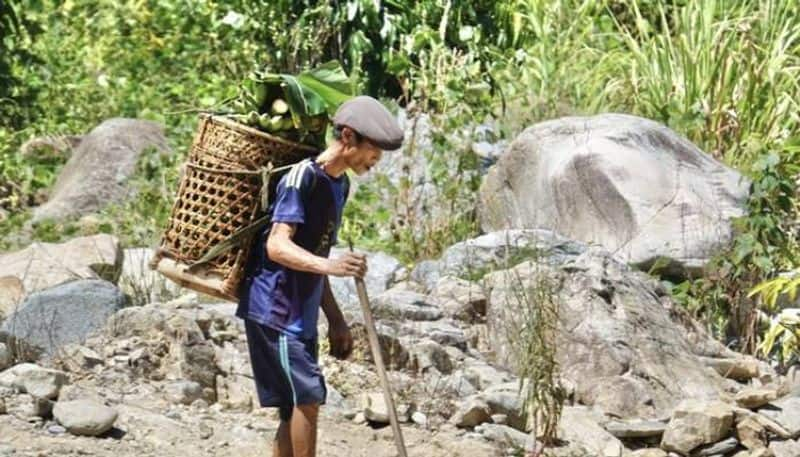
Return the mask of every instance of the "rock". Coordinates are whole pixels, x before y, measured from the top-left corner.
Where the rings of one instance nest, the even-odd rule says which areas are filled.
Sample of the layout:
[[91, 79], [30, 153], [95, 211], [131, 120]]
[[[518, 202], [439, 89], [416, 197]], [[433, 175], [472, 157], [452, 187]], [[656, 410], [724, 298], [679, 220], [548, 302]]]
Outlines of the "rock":
[[412, 345], [404, 345], [408, 348], [409, 356], [409, 364], [410, 368], [418, 372], [423, 372], [430, 368], [435, 368], [439, 373], [448, 374], [453, 370], [453, 363], [447, 351], [439, 344], [431, 340], [424, 340]]
[[661, 437], [665, 431], [666, 423], [654, 420], [644, 421], [609, 421], [603, 425], [604, 429], [617, 438], [640, 438]]
[[663, 449], [677, 452], [683, 455], [687, 455], [693, 450], [701, 445], [714, 443], [727, 437], [730, 433], [734, 417], [732, 408], [728, 405], [719, 401], [705, 402], [686, 400], [676, 408], [670, 421], [667, 425], [660, 445]]
[[85, 136], [61, 171], [50, 193], [50, 198], [45, 204], [34, 209], [33, 218], [34, 222], [52, 218], [59, 219], [87, 214], [99, 210], [107, 204], [118, 201], [131, 193], [127, 180], [135, 171], [139, 156], [151, 146], [163, 153], [169, 150], [162, 125], [150, 121], [119, 118], [113, 118], [103, 122]]
[[797, 441], [789, 440], [784, 441], [774, 441], [770, 442], [768, 449], [774, 454], [774, 457], [795, 457], [800, 456], [800, 445]]
[[53, 415], [55, 419], [71, 433], [75, 435], [79, 435], [96, 436], [104, 433], [112, 427], [118, 416], [118, 412], [114, 409], [92, 400], [73, 400], [75, 401], [57, 402], [53, 409]]
[[440, 266], [439, 262], [435, 260], [424, 260], [417, 263], [412, 270], [410, 274], [411, 279], [416, 283], [421, 285], [422, 287], [421, 293], [431, 291], [441, 277]]
[[486, 313], [486, 296], [481, 288], [478, 284], [458, 278], [450, 276], [446, 276], [438, 280], [434, 288], [431, 292], [431, 296], [433, 300], [446, 316], [451, 318], [469, 322], [474, 322], [480, 320]]
[[524, 389], [521, 393], [519, 384], [515, 382], [511, 382], [490, 387], [480, 394], [489, 406], [491, 414], [503, 414], [507, 416], [507, 425], [522, 431], [527, 431], [527, 422], [523, 410]]
[[[2, 276], [0, 279], [0, 322], [9, 315], [14, 312], [21, 303], [25, 294], [24, 284], [20, 279], [15, 276]], [[0, 259], [4, 258], [0, 255]]]
[[[217, 394], [217, 401], [227, 409], [247, 412], [251, 411], [253, 407], [259, 405], [253, 378], [237, 374], [232, 376], [224, 377], [218, 375], [216, 384]], [[335, 402], [329, 388], [329, 396], [328, 403]]]
[[156, 271], [150, 269], [148, 265], [152, 257], [153, 250], [148, 248], [131, 248], [124, 250], [121, 272], [118, 282], [120, 289], [126, 294], [130, 296], [133, 303], [137, 305], [167, 301], [179, 297], [183, 289]]
[[84, 279], [70, 282], [31, 294], [25, 300], [19, 310], [12, 314], [0, 327], [0, 333], [4, 332], [35, 347], [41, 348], [49, 354], [53, 354], [60, 348], [69, 343], [81, 343], [91, 333], [102, 328], [110, 316], [128, 303], [118, 288], [108, 281], [97, 279]]
[[[371, 299], [384, 292], [398, 280], [403, 270], [402, 264], [396, 259], [382, 252], [369, 252], [356, 249], [356, 252], [365, 254], [367, 258], [368, 271], [365, 277], [365, 283], [368, 295]], [[357, 316], [361, 316], [361, 310], [353, 278], [330, 276], [331, 289], [342, 311], [348, 320]], [[333, 247], [328, 257], [335, 258], [340, 256], [349, 249]]]
[[476, 427], [475, 431], [480, 433], [486, 438], [491, 441], [507, 445], [516, 448], [528, 450], [533, 449], [534, 441], [531, 435], [519, 431], [513, 428], [499, 424], [485, 423]]
[[740, 407], [751, 409], [756, 409], [776, 399], [777, 395], [775, 390], [763, 388], [744, 388], [735, 395], [735, 400]]
[[[377, 423], [386, 424], [390, 422], [389, 417], [388, 408], [385, 402], [383, 393], [367, 393], [359, 395], [359, 403], [366, 420]], [[396, 404], [396, 408], [399, 422], [408, 422], [409, 418], [410, 408], [406, 405]]]
[[6, 369], [12, 365], [13, 360], [11, 352], [7, 345], [4, 343], [0, 342], [0, 372]]
[[[400, 369], [407, 366], [409, 358], [408, 351], [403, 345], [399, 336], [401, 332], [393, 327], [380, 323], [376, 323], [376, 330], [383, 360], [389, 370]], [[351, 356], [351, 360], [370, 364], [374, 364], [374, 362], [368, 341], [366, 329], [363, 323], [359, 322], [354, 322], [349, 326], [354, 340], [353, 352]]]
[[5, 398], [7, 414], [9, 414], [23, 419], [39, 417], [48, 417], [53, 409], [54, 402], [46, 398], [24, 393]]
[[561, 419], [558, 425], [559, 437], [568, 441], [579, 443], [594, 453], [590, 455], [607, 456], [619, 456], [623, 455], [624, 447], [620, 441], [601, 427], [595, 420], [589, 411], [581, 407], [575, 407], [565, 406], [562, 411]]
[[39, 366], [31, 363], [22, 363], [0, 372], [0, 386], [12, 387], [18, 389], [22, 392], [39, 397], [50, 399], [54, 399], [58, 397], [58, 393], [62, 386], [68, 382], [68, 378], [67, 374], [61, 371], [45, 368]]
[[723, 455], [735, 449], [738, 445], [736, 438], [731, 437], [716, 443], [704, 446], [693, 452], [692, 454], [700, 457], [707, 456]]
[[747, 417], [739, 421], [736, 425], [736, 436], [739, 442], [745, 447], [749, 449], [756, 449], [765, 447], [767, 435], [766, 430], [757, 420], [751, 417]]
[[202, 397], [202, 387], [199, 383], [192, 381], [179, 380], [167, 383], [164, 387], [165, 396], [167, 400], [174, 404], [189, 404]]
[[426, 427], [428, 423], [428, 420], [426, 415], [418, 411], [417, 411], [412, 414], [411, 419], [414, 423], [423, 427]]
[[746, 381], [753, 378], [758, 378], [759, 374], [759, 370], [758, 361], [754, 359], [749, 359], [742, 357], [735, 359], [722, 359], [703, 357], [701, 359], [707, 366], [711, 367], [721, 375], [727, 378], [742, 381]]
[[88, 347], [73, 343], [66, 345], [63, 349], [63, 358], [61, 362], [65, 369], [71, 372], [80, 373], [86, 370], [92, 370], [95, 366], [102, 365], [104, 361], [103, 357], [95, 351]]
[[[17, 303], [21, 301], [24, 294], [29, 294], [78, 279], [104, 279], [115, 284], [121, 271], [123, 257], [119, 242], [116, 237], [106, 234], [99, 234], [91, 236], [80, 237], [61, 243], [46, 243], [36, 242], [22, 250], [0, 255], [0, 278], [4, 278], [0, 283], [0, 297], [9, 295], [9, 289], [16, 291], [10, 294], [18, 298]], [[17, 278], [17, 282], [8, 278]]]
[[471, 428], [483, 423], [491, 421], [491, 411], [487, 402], [478, 397], [469, 398], [459, 406], [454, 415], [450, 418], [450, 422], [461, 428]]
[[758, 413], [770, 419], [778, 424], [783, 428], [794, 438], [800, 437], [800, 397], [787, 397], [771, 402], [765, 407], [759, 409]]
[[56, 435], [66, 433], [67, 429], [62, 426], [55, 424], [54, 425], [50, 425], [47, 429], [48, 433]]
[[[575, 386], [574, 400], [620, 418], [661, 418], [684, 398], [715, 399], [724, 388], [723, 378], [703, 365], [695, 354], [714, 346], [707, 334], [673, 315], [661, 302], [668, 299], [653, 278], [632, 270], [601, 250], [585, 248], [581, 254], [569, 254], [561, 250], [553, 258], [541, 252], [537, 261], [525, 261], [508, 270], [497, 271], [484, 276], [485, 288], [490, 292], [487, 312], [488, 336], [494, 363], [511, 370], [518, 366], [513, 343], [519, 343], [525, 324], [525, 316], [532, 316], [528, 305], [548, 302], [557, 305], [559, 317], [554, 337], [555, 355], [563, 378]], [[527, 291], [527, 299], [520, 296], [520, 291]]]
[[411, 320], [415, 321], [430, 320], [435, 320], [442, 317], [442, 311], [434, 304], [428, 302], [426, 296], [418, 293], [402, 290], [389, 289], [383, 293], [371, 299], [371, 303], [376, 320], [377, 319]]
[[528, 128], [514, 140], [507, 152], [489, 172], [480, 190], [479, 217], [484, 231], [514, 228], [545, 228], [579, 241], [600, 245], [623, 262], [635, 264], [646, 271], [660, 259], [670, 260], [667, 270], [674, 275], [697, 274], [715, 252], [730, 241], [732, 233], [731, 219], [744, 215], [749, 183], [742, 175], [706, 154], [690, 142], [663, 125], [646, 119], [620, 114], [604, 114], [591, 117], [568, 117], [540, 123]]

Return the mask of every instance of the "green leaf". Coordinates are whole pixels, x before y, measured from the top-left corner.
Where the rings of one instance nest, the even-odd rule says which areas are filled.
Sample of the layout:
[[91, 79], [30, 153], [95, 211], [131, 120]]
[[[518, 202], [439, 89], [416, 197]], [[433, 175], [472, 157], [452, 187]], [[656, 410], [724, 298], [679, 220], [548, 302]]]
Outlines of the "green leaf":
[[[346, 74], [339, 63], [336, 61], [330, 61], [314, 69], [301, 73], [296, 79], [308, 90], [312, 92], [325, 104], [328, 111], [333, 112], [342, 103], [352, 97], [353, 91], [353, 82]], [[321, 114], [324, 110], [312, 113], [313, 114]]]

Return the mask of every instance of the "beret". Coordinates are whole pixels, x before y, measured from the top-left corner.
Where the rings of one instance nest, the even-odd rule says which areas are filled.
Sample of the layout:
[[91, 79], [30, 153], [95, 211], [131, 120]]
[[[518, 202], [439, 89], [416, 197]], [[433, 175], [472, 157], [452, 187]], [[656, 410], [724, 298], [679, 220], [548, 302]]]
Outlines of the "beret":
[[334, 126], [347, 126], [374, 143], [380, 148], [386, 150], [398, 149], [402, 145], [404, 134], [393, 115], [377, 100], [369, 96], [362, 95], [353, 98], [343, 103], [338, 109], [332, 119]]

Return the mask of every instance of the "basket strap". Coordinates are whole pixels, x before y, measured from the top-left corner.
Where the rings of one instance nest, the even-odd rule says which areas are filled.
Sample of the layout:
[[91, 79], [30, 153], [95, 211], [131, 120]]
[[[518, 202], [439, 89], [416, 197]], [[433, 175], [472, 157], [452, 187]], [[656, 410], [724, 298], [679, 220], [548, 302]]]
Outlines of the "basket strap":
[[187, 271], [191, 273], [201, 266], [206, 264], [220, 255], [239, 245], [262, 228], [269, 224], [270, 216], [266, 215], [256, 220], [251, 224], [236, 231], [229, 237], [217, 244], [211, 249], [201, 258], [187, 267]]

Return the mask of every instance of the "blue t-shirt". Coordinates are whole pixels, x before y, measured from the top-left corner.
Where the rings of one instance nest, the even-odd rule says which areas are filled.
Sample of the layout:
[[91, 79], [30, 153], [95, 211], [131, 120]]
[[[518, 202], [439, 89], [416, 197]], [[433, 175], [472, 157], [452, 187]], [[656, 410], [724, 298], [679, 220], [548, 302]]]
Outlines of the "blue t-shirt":
[[[266, 252], [266, 242], [271, 227], [267, 226], [258, 234], [252, 246], [240, 288], [237, 316], [255, 321], [280, 331], [291, 333], [303, 338], [316, 338], [317, 324], [323, 288], [324, 275], [293, 270], [269, 259]], [[299, 246], [318, 256], [327, 257], [331, 246], [337, 242], [337, 235], [350, 184], [345, 173], [337, 179], [329, 175], [312, 159], [305, 159], [291, 168], [279, 181], [274, 202], [271, 206], [272, 222], [283, 222], [297, 225], [293, 240]]]

